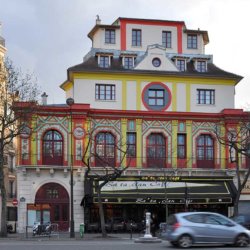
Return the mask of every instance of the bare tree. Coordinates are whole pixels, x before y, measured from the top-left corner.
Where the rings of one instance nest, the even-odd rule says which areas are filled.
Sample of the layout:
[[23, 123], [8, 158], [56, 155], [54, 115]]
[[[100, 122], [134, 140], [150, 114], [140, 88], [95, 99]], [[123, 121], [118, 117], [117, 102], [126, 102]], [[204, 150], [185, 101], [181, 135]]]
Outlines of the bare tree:
[[[237, 122], [232, 120], [230, 123], [231, 126], [226, 127], [225, 132], [221, 131], [220, 127], [216, 125], [215, 133], [220, 144], [228, 147], [230, 160], [231, 163], [234, 164], [235, 168], [237, 184], [237, 192], [234, 203], [234, 215], [238, 215], [239, 207], [239, 202], [241, 193], [250, 175], [250, 165], [249, 167], [250, 161], [250, 114], [246, 113], [245, 112], [245, 116], [240, 118]], [[241, 172], [240, 163], [240, 159], [242, 155], [246, 162], [246, 169]]]
[[7, 237], [6, 219], [7, 217], [7, 199], [5, 183], [6, 178], [4, 168], [4, 156], [8, 149], [13, 146], [14, 138], [22, 133], [28, 132], [24, 130], [29, 127], [26, 122], [31, 116], [33, 111], [36, 106], [36, 98], [40, 92], [33, 75], [28, 73], [24, 75], [19, 70], [14, 67], [12, 61], [6, 58], [4, 65], [0, 70], [0, 188], [2, 201], [1, 216], [1, 222], [0, 237]]
[[[115, 181], [119, 177], [120, 177], [125, 170], [129, 167], [130, 160], [127, 161], [126, 166], [122, 167], [122, 163], [126, 160], [126, 156], [128, 151], [127, 147], [124, 151], [124, 145], [126, 148], [126, 143], [122, 139], [118, 142], [116, 142], [114, 150], [120, 152], [121, 155], [119, 164], [113, 162], [113, 163], [108, 160], [104, 157], [100, 157], [93, 146], [94, 144], [94, 138], [93, 133], [96, 129], [94, 128], [88, 132], [86, 137], [88, 141], [87, 145], [84, 152], [82, 159], [83, 164], [87, 167], [85, 174], [85, 180], [90, 179], [94, 179], [95, 187], [97, 193], [98, 201], [99, 213], [100, 221], [101, 225], [102, 237], [107, 237], [107, 234], [105, 226], [104, 210], [101, 195], [102, 189], [107, 183], [111, 181]], [[92, 159], [98, 159], [99, 164], [99, 168], [91, 166]]]

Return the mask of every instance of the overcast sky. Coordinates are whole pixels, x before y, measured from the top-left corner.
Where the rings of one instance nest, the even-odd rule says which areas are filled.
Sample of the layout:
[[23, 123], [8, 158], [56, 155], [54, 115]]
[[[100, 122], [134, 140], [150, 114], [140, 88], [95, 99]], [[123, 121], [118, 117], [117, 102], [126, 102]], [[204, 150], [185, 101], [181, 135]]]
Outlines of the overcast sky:
[[48, 92], [48, 103], [65, 103], [65, 94], [58, 86], [66, 80], [67, 68], [82, 62], [84, 55], [91, 49], [91, 41], [87, 36], [88, 32], [92, 29], [95, 24], [96, 15], [100, 16], [102, 24], [110, 24], [119, 17], [127, 17], [184, 21], [188, 29], [199, 29], [208, 31], [210, 42], [206, 47], [206, 54], [212, 54], [214, 62], [217, 66], [227, 71], [243, 76], [245, 78], [237, 85], [235, 100], [236, 108], [242, 108], [250, 105], [250, 48], [249, 44], [250, 38], [249, 26], [250, 22], [250, 0], [244, 0], [119, 0], [4, 0], [0, 0], [0, 22], [2, 23], [1, 36], [6, 39], [7, 55], [23, 72], [34, 72], [43, 91]]

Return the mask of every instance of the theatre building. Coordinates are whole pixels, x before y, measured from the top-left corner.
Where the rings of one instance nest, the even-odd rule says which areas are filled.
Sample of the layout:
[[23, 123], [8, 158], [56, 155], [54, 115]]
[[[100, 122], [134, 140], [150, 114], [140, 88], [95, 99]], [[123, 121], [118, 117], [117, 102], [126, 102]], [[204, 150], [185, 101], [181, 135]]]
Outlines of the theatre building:
[[[81, 63], [67, 69], [67, 79], [60, 86], [65, 92], [65, 103], [56, 105], [47, 104], [45, 94], [31, 121], [26, 121], [27, 128], [19, 139], [18, 180], [18, 193], [20, 200], [18, 210], [18, 227], [21, 232], [36, 220], [58, 222], [60, 230], [68, 230], [70, 223], [70, 174], [73, 170], [73, 182], [75, 230], [79, 230], [79, 224], [84, 222], [86, 226], [99, 221], [96, 187], [96, 176], [110, 170], [103, 163], [120, 168], [128, 167], [119, 178], [106, 184], [102, 190], [102, 201], [104, 205], [106, 221], [113, 221], [117, 218], [121, 218], [125, 221], [133, 220], [139, 222], [144, 219], [145, 210], [155, 214], [159, 222], [165, 221], [167, 215], [180, 211], [213, 211], [228, 215], [232, 214], [236, 190], [235, 183], [235, 167], [230, 160], [228, 147], [219, 143], [214, 132], [216, 127], [221, 131], [233, 130], [238, 132], [240, 119], [247, 116], [247, 112], [234, 108], [235, 87], [243, 77], [221, 69], [214, 64], [212, 55], [205, 54], [205, 48], [209, 41], [208, 32], [200, 29], [194, 30], [188, 29], [183, 21], [154, 20], [127, 18], [119, 18], [109, 25], [104, 25], [98, 17], [95, 25], [88, 35], [92, 42], [92, 47]], [[82, 156], [93, 155], [89, 163], [93, 172], [91, 178], [85, 179], [86, 166], [82, 163]], [[243, 155], [240, 160], [241, 172], [246, 169], [248, 162]], [[75, 99], [72, 105], [65, 104], [69, 97]], [[247, 193], [244, 204], [249, 204], [249, 198]], [[87, 148], [90, 140], [92, 146]]]

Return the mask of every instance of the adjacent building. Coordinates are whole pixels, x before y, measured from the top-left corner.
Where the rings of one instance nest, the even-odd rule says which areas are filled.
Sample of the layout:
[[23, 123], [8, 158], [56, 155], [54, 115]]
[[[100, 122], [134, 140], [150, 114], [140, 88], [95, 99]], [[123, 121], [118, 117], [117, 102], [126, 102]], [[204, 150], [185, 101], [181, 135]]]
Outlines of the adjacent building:
[[[5, 145], [3, 159], [1, 159], [3, 162], [3, 181], [1, 177], [1, 179], [4, 183], [6, 191], [7, 213], [6, 217], [8, 225], [11, 225], [11, 232], [15, 232], [16, 228], [17, 214], [17, 198], [16, 200], [17, 190], [16, 174], [15, 163], [15, 140], [6, 146]], [[3, 100], [1, 95], [5, 93], [6, 73], [4, 63], [5, 55], [7, 50], [5, 46], [5, 39], [0, 36], [0, 90], [1, 94], [0, 109], [0, 117], [3, 118]], [[2, 198], [0, 192], [0, 212], [2, 208]], [[1, 118], [0, 125], [2, 131], [2, 127], [3, 129], [2, 122], [3, 121]]]
[[[27, 128], [19, 139], [18, 178], [18, 228], [20, 232], [33, 225], [34, 221], [51, 221], [58, 224], [61, 230], [68, 230], [70, 218], [70, 174], [73, 169], [73, 178], [75, 230], [79, 230], [80, 223], [84, 222], [86, 226], [99, 221], [95, 178], [95, 174], [103, 174], [103, 162], [118, 168], [129, 166], [120, 178], [103, 186], [102, 195], [107, 222], [117, 219], [140, 221], [144, 218], [145, 210], [157, 215], [158, 222], [165, 221], [167, 216], [172, 213], [185, 210], [212, 210], [228, 215], [232, 213], [236, 189], [234, 182], [235, 166], [230, 160], [228, 147], [218, 142], [214, 131], [216, 127], [225, 132], [229, 129], [238, 131], [240, 118], [249, 115], [242, 110], [234, 108], [235, 87], [243, 77], [221, 69], [213, 63], [213, 56], [205, 54], [205, 48], [209, 41], [208, 32], [203, 30], [191, 30], [181, 21], [156, 20], [129, 18], [119, 18], [110, 25], [104, 25], [97, 16], [96, 24], [88, 35], [92, 42], [92, 48], [85, 56], [83, 62], [67, 69], [67, 79], [59, 86], [65, 91], [65, 104], [47, 105], [45, 92], [43, 96], [43, 103], [38, 105], [36, 114], [26, 123]], [[86, 167], [81, 159], [91, 154], [90, 166], [94, 171], [93, 178], [85, 179]], [[243, 157], [239, 160], [242, 172], [248, 167], [247, 158]], [[249, 204], [248, 192], [240, 205]], [[67, 98], [73, 98], [74, 102], [70, 106], [66, 104]], [[91, 140], [90, 150], [85, 150]]]

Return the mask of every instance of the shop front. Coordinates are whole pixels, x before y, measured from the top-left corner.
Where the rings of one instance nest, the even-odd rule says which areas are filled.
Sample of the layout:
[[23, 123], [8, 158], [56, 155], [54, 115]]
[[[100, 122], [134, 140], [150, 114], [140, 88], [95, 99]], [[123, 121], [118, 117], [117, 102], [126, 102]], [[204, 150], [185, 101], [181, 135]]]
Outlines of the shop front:
[[[108, 182], [102, 189], [101, 196], [105, 211], [105, 217], [106, 221], [111, 221], [115, 218], [122, 218], [126, 221], [135, 221], [137, 224], [144, 220], [145, 212], [149, 211], [151, 214], [156, 216], [159, 223], [166, 221], [166, 217], [173, 213], [184, 211], [209, 211], [218, 212], [227, 215], [229, 208], [233, 207], [233, 203], [236, 190], [232, 178], [225, 177], [219, 178], [170, 176], [172, 177], [156, 176], [125, 176], [117, 179], [118, 180]], [[85, 208], [85, 221], [90, 223], [99, 221], [97, 192], [95, 187], [99, 184], [93, 179], [86, 182], [85, 195], [82, 202]]]

